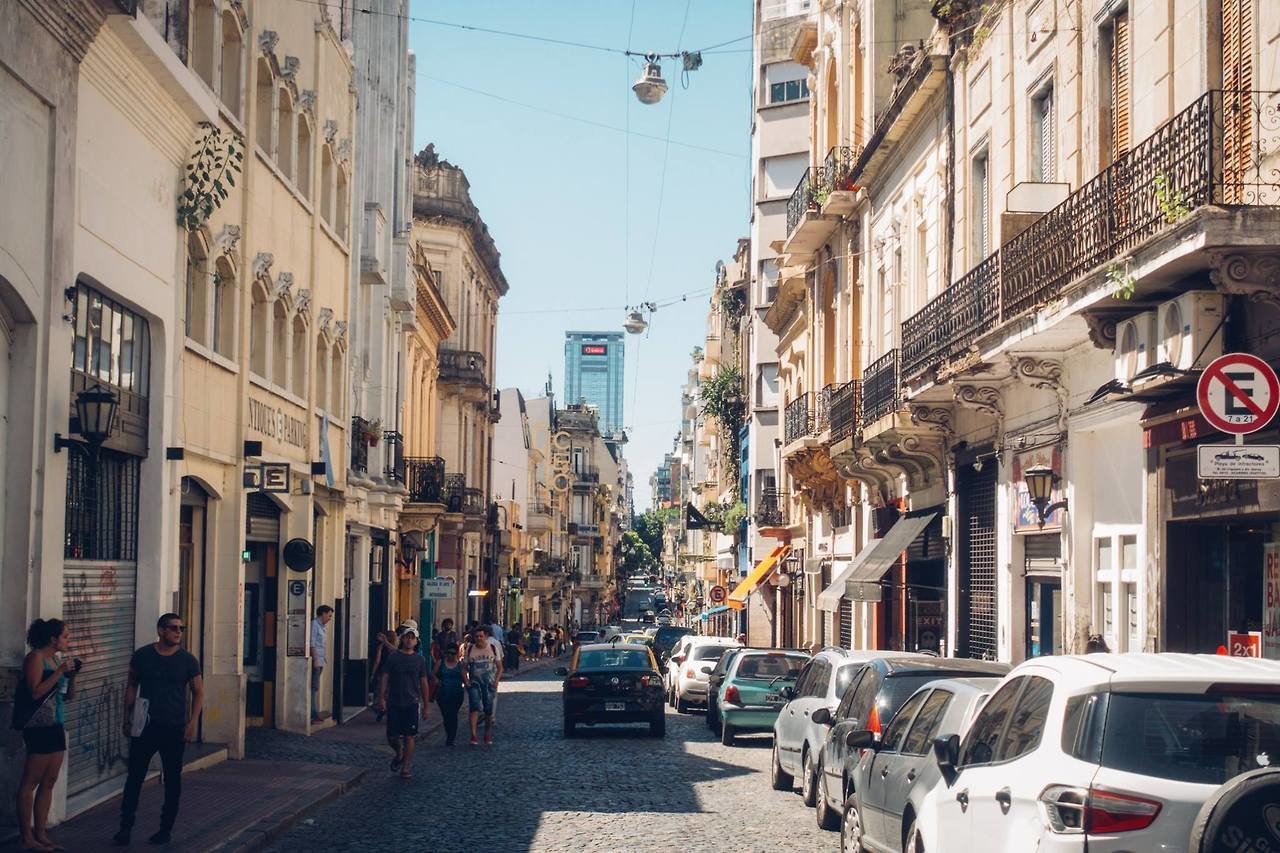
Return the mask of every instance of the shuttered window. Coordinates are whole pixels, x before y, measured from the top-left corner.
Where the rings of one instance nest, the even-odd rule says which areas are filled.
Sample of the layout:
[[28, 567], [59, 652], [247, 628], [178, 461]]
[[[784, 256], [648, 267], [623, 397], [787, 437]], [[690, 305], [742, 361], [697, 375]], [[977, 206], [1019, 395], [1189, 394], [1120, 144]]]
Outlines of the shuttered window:
[[1032, 139], [1031, 180], [1039, 182], [1053, 182], [1056, 178], [1055, 114], [1052, 87], [1042, 89], [1032, 102]]
[[1254, 0], [1222, 0], [1222, 21], [1223, 139], [1223, 165], [1224, 203], [1242, 202], [1243, 185], [1248, 179], [1252, 130], [1251, 90], [1253, 85], [1253, 60]]
[[987, 153], [984, 151], [974, 157], [972, 167], [973, 234], [974, 264], [985, 258], [991, 252], [990, 229], [990, 194], [989, 161]]
[[1126, 10], [1113, 19], [1110, 65], [1111, 95], [1111, 161], [1126, 153], [1130, 147], [1131, 101], [1131, 39], [1129, 14]]

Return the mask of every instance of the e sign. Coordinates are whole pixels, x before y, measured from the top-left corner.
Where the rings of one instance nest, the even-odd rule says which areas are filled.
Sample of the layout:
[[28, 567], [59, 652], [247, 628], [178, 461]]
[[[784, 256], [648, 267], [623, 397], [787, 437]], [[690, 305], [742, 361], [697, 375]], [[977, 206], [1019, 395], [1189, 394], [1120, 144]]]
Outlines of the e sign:
[[1262, 359], [1247, 353], [1231, 353], [1214, 360], [1200, 376], [1197, 386], [1197, 399], [1202, 415], [1211, 426], [1224, 433], [1242, 435], [1260, 430], [1270, 422], [1280, 407], [1280, 383], [1274, 370]]

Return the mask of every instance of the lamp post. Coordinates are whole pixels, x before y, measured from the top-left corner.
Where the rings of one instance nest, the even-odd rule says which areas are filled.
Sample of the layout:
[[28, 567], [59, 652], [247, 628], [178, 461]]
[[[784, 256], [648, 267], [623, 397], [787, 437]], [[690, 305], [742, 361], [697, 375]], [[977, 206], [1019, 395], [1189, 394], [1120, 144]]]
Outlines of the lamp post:
[[1058, 509], [1067, 510], [1067, 504], [1066, 500], [1051, 503], [1053, 488], [1060, 478], [1049, 466], [1038, 465], [1025, 471], [1023, 476], [1031, 501], [1037, 512], [1039, 528], [1043, 529], [1049, 515]]

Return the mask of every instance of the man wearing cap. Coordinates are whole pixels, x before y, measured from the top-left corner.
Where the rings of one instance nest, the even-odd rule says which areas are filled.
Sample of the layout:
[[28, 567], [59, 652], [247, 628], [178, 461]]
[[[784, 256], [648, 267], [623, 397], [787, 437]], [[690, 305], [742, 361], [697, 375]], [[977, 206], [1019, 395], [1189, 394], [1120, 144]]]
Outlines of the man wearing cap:
[[383, 666], [379, 684], [379, 709], [386, 712], [388, 742], [395, 752], [390, 769], [399, 772], [401, 778], [410, 779], [419, 718], [426, 720], [428, 712], [426, 698], [429, 694], [428, 672], [425, 660], [418, 651], [420, 639], [416, 623], [411, 627], [407, 623], [402, 626], [397, 651], [388, 656]]

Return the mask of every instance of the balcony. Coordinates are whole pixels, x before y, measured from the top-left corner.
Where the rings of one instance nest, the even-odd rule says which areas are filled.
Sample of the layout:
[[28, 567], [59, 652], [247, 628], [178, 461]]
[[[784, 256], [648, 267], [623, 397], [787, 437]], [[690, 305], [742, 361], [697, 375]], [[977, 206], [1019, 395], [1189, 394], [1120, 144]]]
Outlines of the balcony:
[[[1079, 297], [1091, 281], [1102, 284], [1105, 266], [1121, 257], [1134, 258], [1168, 232], [1178, 229], [1180, 240], [1196, 236], [1192, 231], [1212, 227], [1202, 208], [1280, 208], [1280, 177], [1275, 160], [1280, 141], [1280, 92], [1211, 90], [975, 267], [902, 325], [903, 378], [925, 378], [932, 370], [946, 376], [980, 360], [980, 339], [999, 328], [1034, 314], [1043, 307]], [[1203, 245], [1241, 245], [1239, 221], [1223, 222], [1223, 235], [1206, 235], [1183, 249], [1183, 254]], [[1206, 256], [1200, 263], [1183, 260], [1174, 275], [1184, 276], [1210, 263]], [[1153, 278], [1146, 287], [1156, 290], [1164, 283]], [[1106, 306], [1110, 291], [1097, 298]]]
[[463, 511], [464, 498], [466, 489], [465, 476], [461, 474], [447, 474], [444, 478], [442, 496], [447, 512], [460, 515]]
[[445, 461], [439, 457], [409, 457], [405, 460], [405, 484], [408, 491], [408, 503], [413, 504], [445, 504]]
[[593, 489], [600, 483], [600, 477], [598, 468], [591, 468], [573, 472], [573, 487], [576, 489]]
[[841, 443], [852, 439], [861, 422], [862, 384], [860, 380], [852, 380], [831, 387], [828, 404], [829, 416], [829, 443], [833, 448]]
[[762, 535], [771, 535], [768, 530], [785, 530], [787, 526], [787, 494], [775, 488], [766, 488], [761, 491], [754, 517], [756, 525]]
[[787, 211], [787, 237], [784, 247], [784, 255], [809, 255], [824, 244], [839, 224], [841, 216], [852, 212], [858, 187], [850, 176], [861, 149], [845, 146], [836, 146], [828, 152], [822, 165], [808, 168], [788, 200]]
[[466, 487], [462, 491], [461, 512], [465, 515], [473, 518], [484, 517], [486, 513], [486, 507], [482, 488]]
[[901, 397], [899, 391], [898, 350], [894, 349], [883, 355], [864, 370], [862, 385], [863, 425], [873, 424], [880, 419], [901, 409]]
[[380, 205], [373, 203], [365, 203], [361, 239], [360, 270], [362, 283], [386, 283], [389, 260], [386, 256], [386, 245], [383, 238], [387, 227], [386, 217]]
[[368, 437], [372, 428], [371, 422], [356, 415], [352, 420], [350, 436], [350, 452], [349, 469], [358, 475], [362, 476], [367, 475], [369, 451]]
[[806, 392], [787, 404], [784, 411], [784, 444], [789, 445], [813, 434], [815, 424], [814, 420], [813, 397], [812, 393]]
[[383, 436], [385, 451], [384, 457], [386, 465], [385, 476], [387, 481], [394, 484], [404, 485], [406, 481], [406, 459], [404, 455], [404, 443], [402, 434], [397, 431], [386, 431]]
[[438, 353], [439, 374], [442, 381], [448, 383], [474, 386], [484, 389], [488, 387], [485, 356], [479, 352], [441, 348]]

